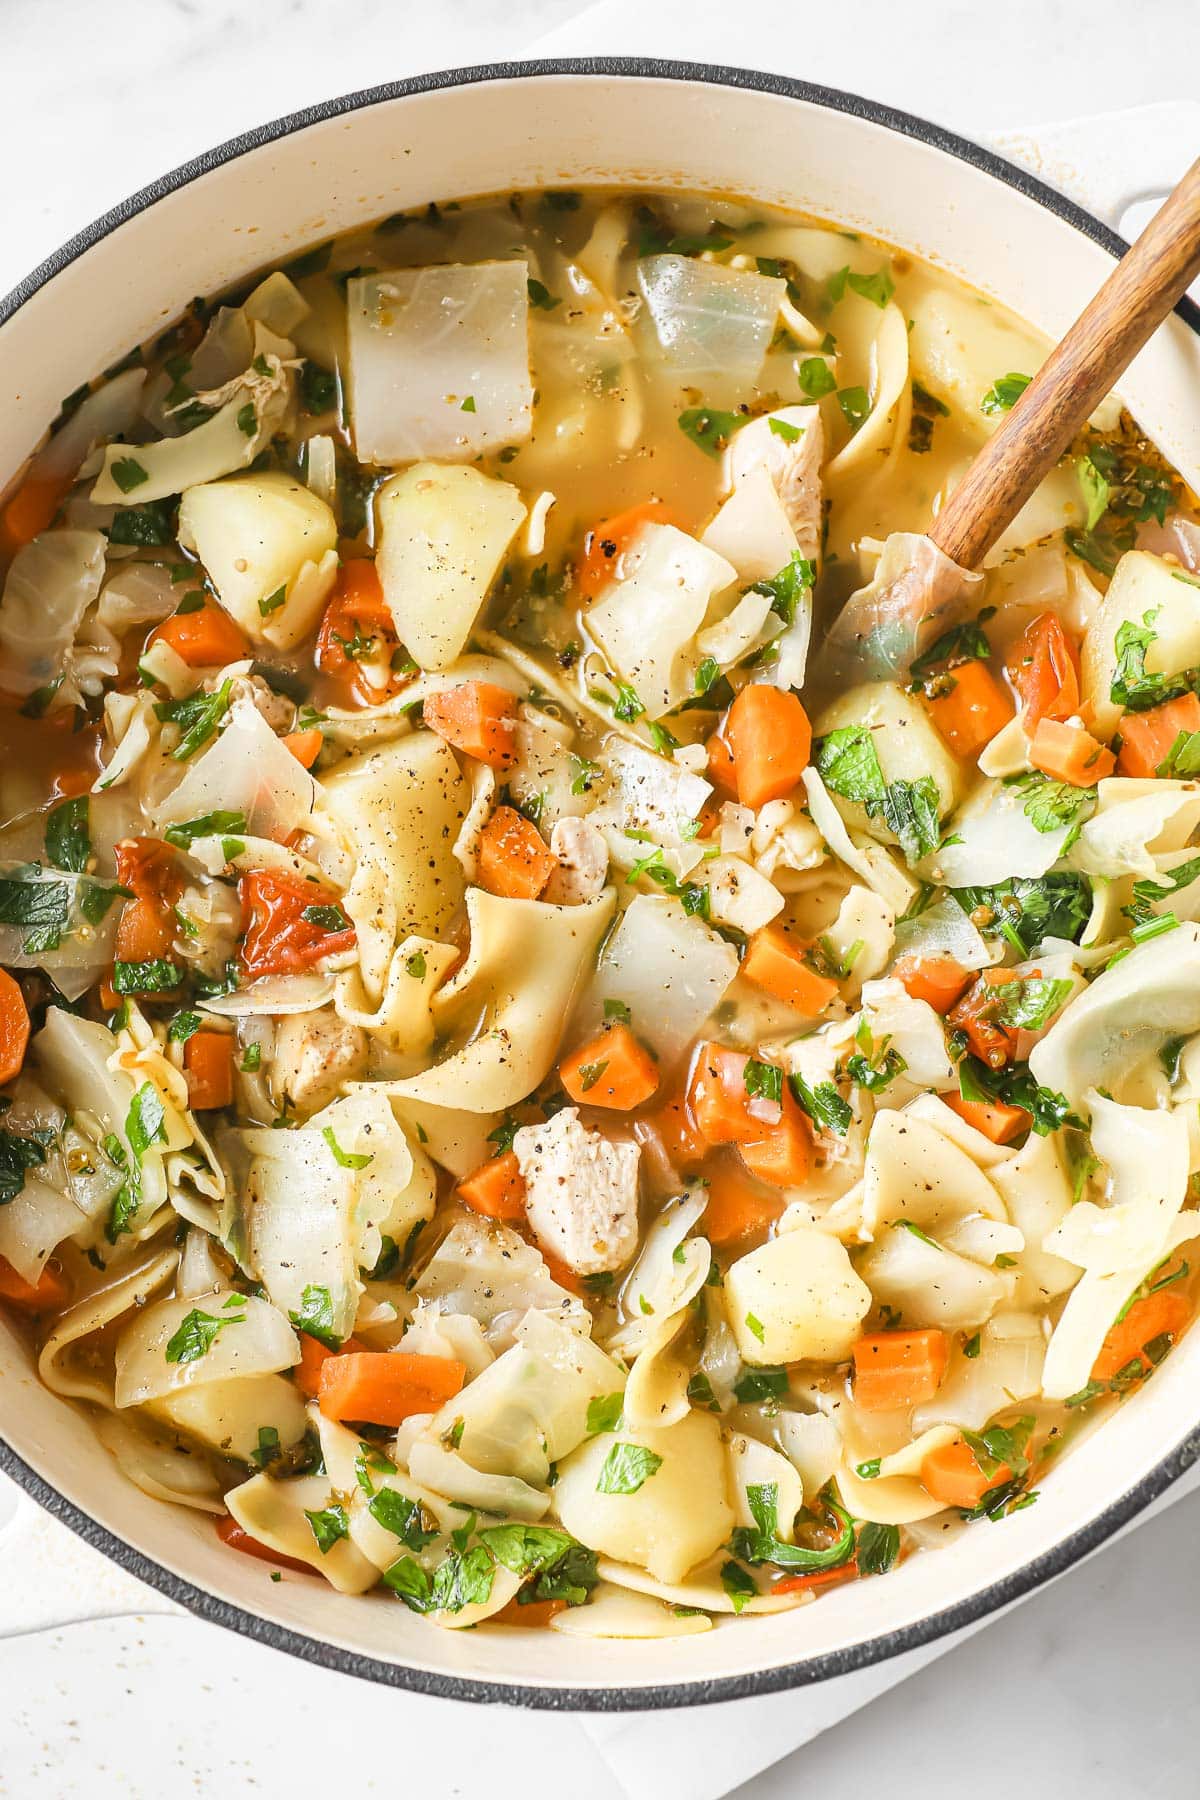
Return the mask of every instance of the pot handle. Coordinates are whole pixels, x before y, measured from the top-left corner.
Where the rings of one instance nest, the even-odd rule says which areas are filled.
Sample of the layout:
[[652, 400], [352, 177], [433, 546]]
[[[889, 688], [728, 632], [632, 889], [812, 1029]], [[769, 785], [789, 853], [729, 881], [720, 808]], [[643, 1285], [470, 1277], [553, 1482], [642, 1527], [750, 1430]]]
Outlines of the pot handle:
[[993, 147], [1086, 208], [1124, 236], [1134, 236], [1200, 151], [1200, 102], [1181, 100], [1157, 102], [1077, 119], [1053, 122], [1018, 131], [991, 134]]

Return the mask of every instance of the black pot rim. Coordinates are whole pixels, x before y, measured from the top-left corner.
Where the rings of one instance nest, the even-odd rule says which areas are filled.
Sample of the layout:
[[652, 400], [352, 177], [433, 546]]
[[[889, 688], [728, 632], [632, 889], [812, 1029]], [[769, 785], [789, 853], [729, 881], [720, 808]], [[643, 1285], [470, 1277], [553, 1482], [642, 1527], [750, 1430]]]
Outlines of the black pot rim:
[[[888, 1660], [972, 1625], [1067, 1571], [1136, 1517], [1200, 1458], [1200, 1420], [1154, 1468], [1092, 1521], [1007, 1577], [919, 1621], [860, 1643], [740, 1676], [643, 1687], [563, 1688], [473, 1680], [373, 1658], [311, 1637], [257, 1616], [182, 1579], [100, 1524], [49, 1484], [0, 1437], [0, 1468], [53, 1516], [136, 1578], [204, 1620], [319, 1666], [433, 1697], [553, 1711], [624, 1712], [711, 1704], [812, 1685]], [[227, 162], [318, 123], [399, 98], [481, 83], [553, 76], [625, 77], [701, 83], [769, 93], [856, 116], [951, 155], [1032, 199], [1117, 258], [1129, 245], [1109, 227], [1022, 168], [938, 125], [862, 97], [783, 76], [740, 68], [643, 58], [589, 57], [491, 64], [421, 75], [325, 101], [243, 133], [166, 174], [86, 226], [31, 272], [0, 304], [0, 325], [75, 260], [134, 216]], [[1175, 312], [1200, 335], [1200, 307], [1185, 297]]]

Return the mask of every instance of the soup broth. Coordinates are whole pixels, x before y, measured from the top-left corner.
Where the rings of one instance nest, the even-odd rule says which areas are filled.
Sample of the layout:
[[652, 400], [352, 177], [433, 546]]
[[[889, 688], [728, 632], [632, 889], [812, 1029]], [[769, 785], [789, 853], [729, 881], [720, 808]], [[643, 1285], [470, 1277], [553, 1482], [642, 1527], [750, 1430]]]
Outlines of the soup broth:
[[193, 306], [175, 327], [73, 396], [0, 510], [0, 1303], [27, 1328], [47, 1388], [90, 1410], [99, 1444], [150, 1495], [208, 1513], [229, 1548], [457, 1628], [485, 1622], [617, 1636], [678, 1635], [789, 1607], [1024, 1506], [1072, 1434], [1138, 1389], [1191, 1323], [1200, 1086], [1200, 530], [1195, 497], [1110, 398], [973, 578], [932, 564], [919, 536], [1045, 357], [1046, 344], [1003, 308], [886, 244], [722, 197], [599, 192], [520, 193], [391, 217]]

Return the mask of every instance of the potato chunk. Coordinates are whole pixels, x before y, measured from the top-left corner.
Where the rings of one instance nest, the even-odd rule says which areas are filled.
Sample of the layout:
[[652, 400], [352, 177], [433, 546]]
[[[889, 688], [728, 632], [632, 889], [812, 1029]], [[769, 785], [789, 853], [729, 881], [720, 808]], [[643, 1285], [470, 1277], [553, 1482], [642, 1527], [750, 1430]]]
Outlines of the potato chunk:
[[221, 603], [252, 640], [288, 650], [314, 629], [337, 572], [337, 527], [331, 508], [297, 479], [278, 473], [223, 478], [186, 489], [181, 500], [179, 542], [195, 551], [214, 584]]
[[727, 1271], [724, 1291], [727, 1311], [742, 1359], [749, 1364], [776, 1365], [802, 1360], [837, 1362], [847, 1357], [872, 1302], [870, 1290], [853, 1270], [847, 1251], [838, 1240], [817, 1229], [805, 1227], [786, 1232], [735, 1262]]

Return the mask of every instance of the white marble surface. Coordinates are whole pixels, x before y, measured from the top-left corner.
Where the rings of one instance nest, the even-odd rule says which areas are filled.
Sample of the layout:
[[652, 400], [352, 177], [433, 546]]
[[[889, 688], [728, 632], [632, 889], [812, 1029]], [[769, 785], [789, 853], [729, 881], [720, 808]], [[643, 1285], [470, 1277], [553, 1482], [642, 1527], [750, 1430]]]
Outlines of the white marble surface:
[[[944, 1800], [979, 1782], [1067, 1800], [1192, 1800], [1195, 1622], [1200, 1592], [1200, 1496], [1186, 1500], [865, 1707], [900, 1670], [871, 1672], [844, 1685], [669, 1721], [587, 1721], [479, 1710], [389, 1693], [279, 1657], [177, 1613], [25, 1503], [5, 1532], [12, 1495], [0, 1489], [0, 1795], [7, 1800], [173, 1800], [181, 1796], [346, 1792], [349, 1755], [357, 1792], [388, 1794], [401, 1782], [432, 1800], [527, 1795], [532, 1772], [569, 1770], [572, 1800], [655, 1794], [657, 1800], [706, 1800], [850, 1710], [863, 1707], [740, 1791], [757, 1800], [814, 1792], [839, 1800], [881, 1791], [892, 1800]], [[797, 0], [740, 0], [738, 7], [697, 7], [694, 0], [612, 0], [590, 7], [550, 0], [258, 0], [0, 0], [0, 153], [6, 171], [0, 293], [90, 218], [163, 171], [241, 129], [319, 99], [421, 70], [533, 54], [653, 54], [776, 68], [906, 107], [976, 137], [1000, 137], [1059, 181], [1107, 203], [1152, 189], [1188, 118], [1160, 103], [1200, 98], [1200, 10], [1192, 0], [1088, 0], [1013, 0], [993, 9], [954, 0], [846, 0], [832, 9]], [[1141, 107], [1090, 130], [1047, 130], [1052, 121]]]

